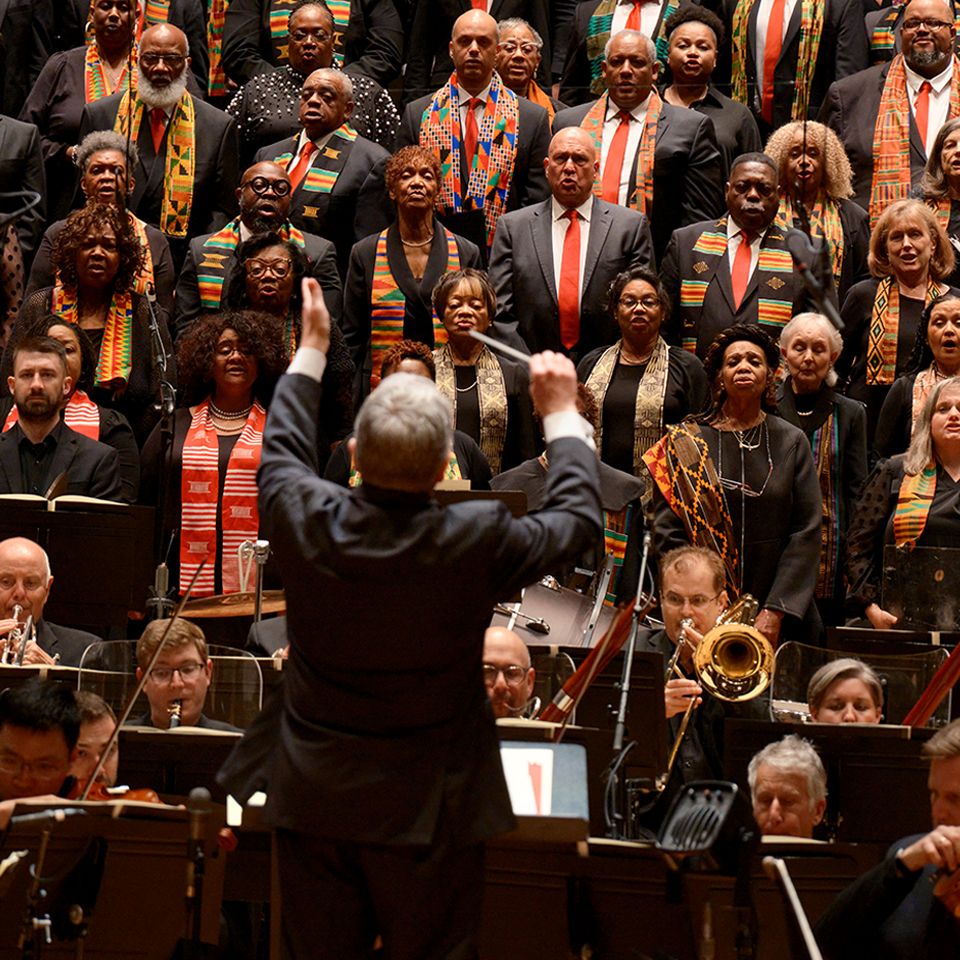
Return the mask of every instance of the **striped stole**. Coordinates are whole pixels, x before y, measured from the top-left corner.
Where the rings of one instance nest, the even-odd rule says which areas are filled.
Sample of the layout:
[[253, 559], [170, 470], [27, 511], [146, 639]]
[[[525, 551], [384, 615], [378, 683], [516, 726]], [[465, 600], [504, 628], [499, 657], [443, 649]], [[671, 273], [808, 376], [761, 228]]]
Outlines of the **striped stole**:
[[[274, 66], [289, 62], [289, 17], [298, 0], [270, 0], [268, 18], [274, 58]], [[344, 65], [344, 46], [345, 34], [350, 21], [351, 4], [350, 0], [326, 0], [326, 5], [332, 14], [334, 31], [333, 40], [333, 65], [339, 68]]]
[[218, 510], [221, 518], [222, 534], [221, 569], [223, 593], [237, 592], [240, 588], [237, 549], [244, 540], [257, 538], [259, 523], [256, 476], [260, 461], [266, 412], [258, 402], [254, 403], [229, 458], [221, 503], [219, 495], [219, 438], [211, 420], [208, 399], [196, 407], [183, 446], [181, 475], [180, 592], [184, 591], [202, 561], [207, 561], [193, 591], [193, 596], [211, 596], [214, 592]]
[[[100, 409], [83, 390], [77, 389], [70, 397], [64, 409], [64, 420], [67, 426], [71, 429], [93, 440], [99, 440], [100, 434]], [[8, 414], [2, 428], [2, 432], [8, 431], [19, 419], [19, 411], [15, 404]]]
[[631, 503], [619, 511], [603, 510], [605, 554], [613, 556], [614, 567], [604, 599], [605, 604], [612, 605], [616, 603], [629, 536], [629, 532], [635, 504]]
[[905, 475], [901, 484], [893, 519], [893, 529], [896, 547], [912, 551], [923, 532], [936, 490], [936, 463], [931, 461], [921, 472], [913, 476]]

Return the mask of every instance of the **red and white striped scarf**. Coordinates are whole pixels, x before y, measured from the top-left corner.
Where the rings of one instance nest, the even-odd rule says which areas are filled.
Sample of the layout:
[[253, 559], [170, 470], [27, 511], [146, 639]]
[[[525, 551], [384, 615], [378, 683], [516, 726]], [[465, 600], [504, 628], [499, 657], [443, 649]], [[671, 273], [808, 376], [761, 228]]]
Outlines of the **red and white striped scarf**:
[[[78, 389], [70, 397], [64, 411], [64, 420], [67, 426], [73, 430], [93, 440], [99, 440], [100, 434], [100, 410], [97, 404], [93, 402], [85, 392]], [[15, 404], [7, 416], [2, 428], [2, 432], [8, 431], [19, 420], [19, 411]]]
[[254, 403], [229, 458], [221, 503], [219, 503], [219, 438], [211, 419], [208, 400], [196, 407], [184, 442], [181, 473], [180, 592], [184, 592], [202, 560], [208, 561], [193, 589], [192, 597], [212, 596], [215, 588], [214, 562], [217, 536], [217, 512], [219, 508], [223, 534], [221, 558], [222, 589], [225, 594], [240, 590], [237, 549], [244, 540], [257, 538], [259, 524], [256, 477], [260, 461], [266, 413], [260, 403]]

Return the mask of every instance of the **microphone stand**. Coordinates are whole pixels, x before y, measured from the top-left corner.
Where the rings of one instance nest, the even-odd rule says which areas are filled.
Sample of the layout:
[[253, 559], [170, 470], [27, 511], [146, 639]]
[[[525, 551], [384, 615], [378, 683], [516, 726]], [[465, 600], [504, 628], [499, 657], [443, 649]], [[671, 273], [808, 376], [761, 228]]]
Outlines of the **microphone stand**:
[[625, 794], [619, 772], [629, 752], [635, 744], [635, 739], [624, 745], [633, 660], [639, 629], [640, 618], [644, 611], [643, 596], [643, 586], [647, 571], [649, 553], [651, 545], [651, 534], [647, 530], [644, 535], [642, 557], [633, 611], [633, 617], [624, 654], [622, 672], [619, 684], [620, 698], [613, 738], [613, 757], [607, 773], [607, 781], [605, 789], [606, 801], [605, 805], [607, 836], [612, 839], [625, 839], [623, 802]]

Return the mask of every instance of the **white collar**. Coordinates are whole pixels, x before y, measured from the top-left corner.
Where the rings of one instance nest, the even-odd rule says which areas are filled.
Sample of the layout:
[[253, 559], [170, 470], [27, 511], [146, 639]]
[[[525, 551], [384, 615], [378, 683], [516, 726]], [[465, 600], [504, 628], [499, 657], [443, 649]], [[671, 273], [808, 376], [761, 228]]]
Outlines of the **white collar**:
[[[575, 208], [580, 218], [589, 223], [592, 210], [594, 197], [591, 195], [584, 203]], [[554, 222], [564, 217], [569, 208], [565, 207], [557, 201], [555, 197], [551, 196], [552, 219]]]
[[924, 81], [929, 81], [934, 92], [938, 94], [952, 81], [954, 62], [955, 57], [951, 56], [945, 69], [935, 76], [930, 78], [923, 77], [917, 73], [904, 61], [907, 86], [915, 96]]
[[[631, 111], [628, 111], [633, 118], [638, 121], [642, 121], [645, 119], [650, 99], [650, 93], [646, 98], [636, 107]], [[606, 117], [605, 122], [614, 118], [623, 110], [613, 101], [612, 97], [608, 97]]]

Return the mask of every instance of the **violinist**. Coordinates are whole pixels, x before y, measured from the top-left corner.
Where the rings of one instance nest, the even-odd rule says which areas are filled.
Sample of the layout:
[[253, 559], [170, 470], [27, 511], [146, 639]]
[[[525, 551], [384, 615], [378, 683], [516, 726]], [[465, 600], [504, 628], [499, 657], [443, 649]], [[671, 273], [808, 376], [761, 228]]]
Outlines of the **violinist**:
[[[80, 729], [75, 758], [71, 768], [71, 775], [78, 780], [85, 782], [93, 772], [114, 731], [116, 724], [116, 716], [109, 704], [92, 691], [79, 690], [74, 692], [80, 715]], [[117, 779], [119, 760], [119, 743], [116, 742], [98, 774], [97, 781], [107, 787], [114, 787]]]
[[960, 956], [960, 921], [957, 917], [960, 898], [960, 719], [934, 734], [923, 746], [922, 755], [931, 762], [928, 782], [933, 830], [925, 835], [909, 837], [894, 843], [885, 860], [841, 893], [819, 921], [815, 932], [825, 960], [853, 960], [879, 958], [922, 960]]

